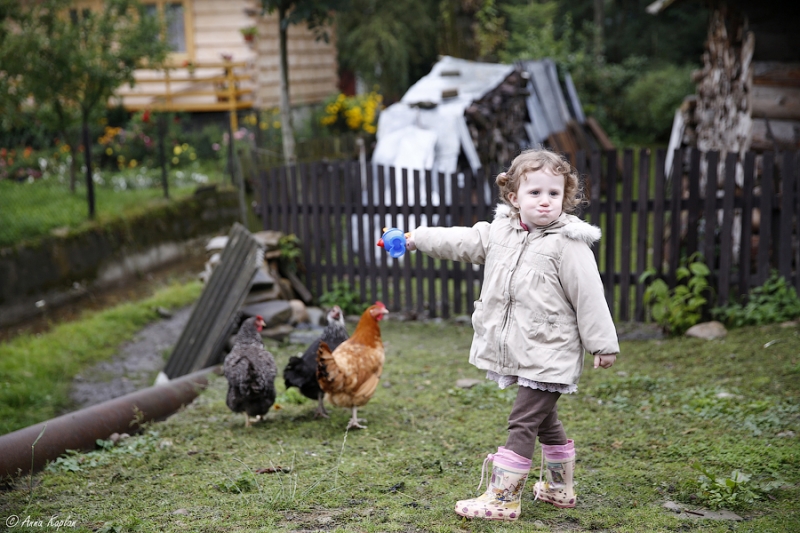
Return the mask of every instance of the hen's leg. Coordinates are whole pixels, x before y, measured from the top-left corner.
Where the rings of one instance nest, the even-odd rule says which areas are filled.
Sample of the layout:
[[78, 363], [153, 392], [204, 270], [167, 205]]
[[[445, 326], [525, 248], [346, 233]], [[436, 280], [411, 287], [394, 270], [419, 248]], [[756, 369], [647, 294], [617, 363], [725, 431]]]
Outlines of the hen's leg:
[[360, 425], [359, 422], [362, 421], [366, 422], [366, 420], [359, 420], [357, 417], [357, 409], [358, 409], [355, 405], [352, 409], [352, 416], [348, 424], [347, 429], [366, 429], [367, 426]]
[[251, 425], [249, 416], [246, 411], [244, 414], [245, 418], [245, 427], [250, 427]]
[[321, 417], [328, 418], [330, 417], [326, 410], [324, 406], [324, 393], [320, 391], [318, 394], [318, 405], [315, 411], [315, 418]]

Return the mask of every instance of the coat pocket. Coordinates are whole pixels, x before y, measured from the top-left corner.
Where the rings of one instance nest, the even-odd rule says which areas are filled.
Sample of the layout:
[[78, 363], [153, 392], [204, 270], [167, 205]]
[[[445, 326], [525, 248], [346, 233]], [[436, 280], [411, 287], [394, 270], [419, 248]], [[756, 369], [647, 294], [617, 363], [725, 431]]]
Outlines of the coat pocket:
[[474, 311], [472, 317], [472, 324], [476, 335], [480, 336], [484, 336], [486, 332], [486, 327], [484, 321], [484, 313], [483, 302], [480, 300], [476, 300], [474, 303]]

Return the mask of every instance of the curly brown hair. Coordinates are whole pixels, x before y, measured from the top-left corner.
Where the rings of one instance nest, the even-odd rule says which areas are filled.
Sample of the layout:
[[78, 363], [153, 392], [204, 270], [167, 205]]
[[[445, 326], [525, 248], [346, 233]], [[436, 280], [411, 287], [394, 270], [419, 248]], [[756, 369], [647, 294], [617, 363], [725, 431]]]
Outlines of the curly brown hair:
[[556, 153], [543, 148], [525, 150], [515, 158], [507, 171], [499, 174], [496, 178], [496, 182], [500, 190], [500, 199], [514, 209], [508, 197], [510, 193], [517, 193], [521, 178], [528, 172], [533, 172], [544, 169], [556, 175], [563, 175], [565, 182], [563, 205], [563, 211], [567, 213], [573, 213], [584, 201], [582, 188], [578, 173], [563, 157]]

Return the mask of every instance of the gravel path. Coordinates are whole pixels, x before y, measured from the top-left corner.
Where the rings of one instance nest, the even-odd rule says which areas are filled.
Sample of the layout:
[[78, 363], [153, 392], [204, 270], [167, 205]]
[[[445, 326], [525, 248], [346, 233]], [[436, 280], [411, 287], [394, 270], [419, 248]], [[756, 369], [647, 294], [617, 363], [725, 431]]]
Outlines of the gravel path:
[[136, 334], [135, 338], [122, 346], [119, 353], [109, 361], [103, 361], [88, 369], [74, 378], [70, 394], [71, 399], [81, 408], [100, 403], [151, 386], [160, 370], [164, 367], [169, 350], [177, 341], [191, 314], [193, 306], [188, 306], [175, 312], [171, 318], [165, 318], [146, 327]]

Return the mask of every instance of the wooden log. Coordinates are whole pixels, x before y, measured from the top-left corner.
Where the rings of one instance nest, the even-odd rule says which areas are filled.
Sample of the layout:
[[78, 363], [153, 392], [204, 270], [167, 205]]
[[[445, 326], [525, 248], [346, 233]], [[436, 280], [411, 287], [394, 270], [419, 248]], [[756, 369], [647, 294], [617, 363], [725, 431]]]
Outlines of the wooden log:
[[779, 119], [792, 120], [800, 120], [800, 79], [797, 87], [783, 86], [753, 85], [751, 95], [751, 100], [752, 114], [753, 118]]
[[602, 150], [611, 150], [615, 149], [614, 145], [609, 138], [599, 123], [595, 118], [590, 116], [586, 118], [586, 123], [594, 136], [600, 144]]
[[772, 120], [756, 118], [752, 120], [752, 134], [751, 149], [760, 151], [769, 150], [781, 150], [786, 149], [795, 150], [800, 148], [800, 120]]
[[753, 85], [785, 86], [792, 87], [800, 87], [800, 63], [789, 63], [775, 62], [753, 61]]

